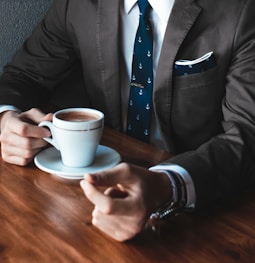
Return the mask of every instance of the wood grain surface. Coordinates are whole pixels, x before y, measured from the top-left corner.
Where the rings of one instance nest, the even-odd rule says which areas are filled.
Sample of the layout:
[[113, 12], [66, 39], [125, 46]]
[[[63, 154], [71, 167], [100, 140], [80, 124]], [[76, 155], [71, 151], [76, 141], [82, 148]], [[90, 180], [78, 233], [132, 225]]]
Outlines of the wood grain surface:
[[[91, 225], [91, 217], [92, 207], [84, 195], [79, 185], [79, 181], [73, 181], [62, 179], [42, 171], [37, 168], [32, 164], [27, 167], [21, 167], [0, 161], [0, 262], [17, 263], [56, 263], [60, 262], [75, 263], [177, 263], [232, 263], [236, 262], [249, 263], [255, 262], [255, 193], [250, 191], [241, 195], [212, 206], [206, 210], [190, 214], [183, 214], [172, 218], [166, 222], [160, 222], [154, 230], [149, 227], [132, 240], [122, 243], [113, 240]], [[121, 154], [122, 160], [147, 167], [151, 166], [171, 157], [170, 154], [111, 130], [105, 127], [102, 144], [112, 147]]]

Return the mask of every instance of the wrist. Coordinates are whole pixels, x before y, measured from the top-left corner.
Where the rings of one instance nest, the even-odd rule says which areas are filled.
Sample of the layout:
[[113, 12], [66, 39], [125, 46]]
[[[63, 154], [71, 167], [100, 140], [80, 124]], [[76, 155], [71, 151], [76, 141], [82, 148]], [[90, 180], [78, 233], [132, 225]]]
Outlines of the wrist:
[[186, 187], [184, 182], [182, 178], [174, 172], [165, 170], [164, 172], [168, 177], [168, 179], [171, 183], [172, 193], [172, 197], [169, 199], [154, 212], [151, 214], [150, 218], [153, 219], [162, 219], [169, 216], [175, 215], [181, 211], [185, 206], [187, 202], [187, 196]]
[[170, 181], [167, 174], [165, 172], [159, 171], [153, 171], [153, 176], [150, 178], [152, 179], [151, 183], [152, 189], [149, 191], [151, 203], [150, 211], [153, 212], [159, 209], [166, 203], [173, 199], [173, 189]]

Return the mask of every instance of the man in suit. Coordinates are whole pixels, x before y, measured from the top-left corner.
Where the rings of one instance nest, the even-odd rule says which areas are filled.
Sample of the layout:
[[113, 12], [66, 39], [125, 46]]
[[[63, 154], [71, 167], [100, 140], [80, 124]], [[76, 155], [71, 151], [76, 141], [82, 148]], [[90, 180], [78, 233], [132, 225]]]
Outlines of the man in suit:
[[[95, 206], [92, 223], [106, 233], [116, 239], [122, 241], [133, 237], [142, 230], [151, 213], [160, 217], [171, 212], [173, 207], [180, 209], [197, 209], [208, 205], [214, 201], [237, 192], [254, 180], [255, 172], [254, 160], [255, 155], [255, 25], [253, 14], [255, 4], [254, 0], [199, 0], [157, 1], [149, 0], [152, 9], [150, 18], [154, 37], [154, 74], [152, 128], [150, 142], [176, 155], [172, 158], [148, 170], [143, 168], [123, 163], [109, 170], [93, 174], [87, 174], [81, 184], [85, 194]], [[50, 135], [48, 131], [34, 124], [46, 119], [51, 119], [51, 114], [46, 115], [37, 109], [48, 101], [55, 87], [81, 63], [83, 73], [85, 97], [88, 106], [99, 109], [105, 113], [106, 125], [118, 130], [125, 131], [128, 97], [128, 84], [131, 74], [132, 52], [139, 11], [135, 0], [56, 0], [42, 22], [7, 66], [0, 80], [1, 132], [2, 157], [8, 162], [26, 166], [45, 145], [42, 138]], [[97, 190], [98, 185], [109, 186], [104, 194]]]

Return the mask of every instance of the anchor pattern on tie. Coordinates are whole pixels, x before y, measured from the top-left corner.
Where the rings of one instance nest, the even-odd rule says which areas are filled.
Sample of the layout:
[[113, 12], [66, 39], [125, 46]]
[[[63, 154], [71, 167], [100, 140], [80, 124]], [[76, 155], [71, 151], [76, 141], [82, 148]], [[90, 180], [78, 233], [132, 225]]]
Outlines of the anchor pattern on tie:
[[129, 103], [127, 121], [127, 134], [140, 140], [147, 142], [149, 142], [149, 138], [150, 132], [152, 100], [153, 82], [153, 41], [152, 28], [149, 19], [149, 14], [151, 7], [147, 0], [139, 0], [138, 4], [140, 12], [139, 19], [139, 25], [137, 31], [135, 40], [133, 57], [132, 68], [132, 74], [130, 88]]

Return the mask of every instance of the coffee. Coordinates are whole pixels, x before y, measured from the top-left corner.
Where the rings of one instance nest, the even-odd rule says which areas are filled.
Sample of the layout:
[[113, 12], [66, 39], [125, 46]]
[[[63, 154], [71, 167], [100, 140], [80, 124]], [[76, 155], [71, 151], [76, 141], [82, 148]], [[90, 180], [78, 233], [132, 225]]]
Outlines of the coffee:
[[100, 116], [96, 114], [83, 112], [79, 111], [71, 111], [69, 112], [61, 112], [57, 114], [57, 118], [58, 118], [65, 121], [80, 122], [96, 120], [100, 118]]

